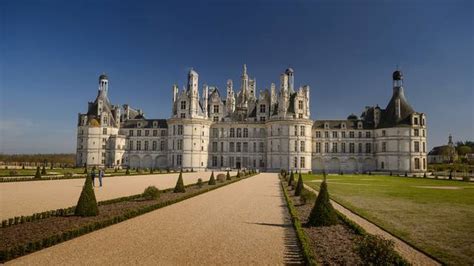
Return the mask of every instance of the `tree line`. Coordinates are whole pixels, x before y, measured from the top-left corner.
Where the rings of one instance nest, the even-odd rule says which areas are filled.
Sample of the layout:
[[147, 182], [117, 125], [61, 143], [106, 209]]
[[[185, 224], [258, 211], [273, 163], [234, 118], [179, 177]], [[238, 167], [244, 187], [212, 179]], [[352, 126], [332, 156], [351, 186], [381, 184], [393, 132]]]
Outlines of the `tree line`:
[[73, 166], [75, 165], [75, 160], [76, 154], [0, 154], [0, 162], [3, 162], [5, 164], [15, 164], [20, 165], [25, 164], [29, 165], [32, 164], [36, 165], [41, 164], [46, 164], [48, 165], [53, 164]]

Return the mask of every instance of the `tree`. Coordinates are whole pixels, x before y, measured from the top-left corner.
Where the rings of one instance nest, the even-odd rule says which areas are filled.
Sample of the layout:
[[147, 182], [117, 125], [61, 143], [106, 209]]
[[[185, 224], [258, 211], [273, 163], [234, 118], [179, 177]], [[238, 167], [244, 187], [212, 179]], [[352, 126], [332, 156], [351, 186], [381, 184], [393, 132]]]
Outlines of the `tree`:
[[288, 182], [288, 186], [291, 186], [293, 184], [294, 180], [294, 174], [292, 170], [290, 173], [290, 177]]
[[472, 148], [471, 147], [466, 145], [461, 145], [463, 146], [458, 146], [456, 149], [458, 153], [458, 155], [463, 156], [472, 152]]
[[328, 226], [337, 224], [337, 215], [333, 207], [330, 202], [326, 179], [324, 179], [320, 187], [319, 193], [314, 206], [310, 214], [308, 221], [308, 226]]
[[301, 172], [300, 171], [299, 176], [295, 190], [295, 196], [300, 196], [301, 192], [303, 188], [303, 181]]
[[33, 178], [37, 179], [41, 179], [41, 175], [40, 168], [41, 167], [37, 166], [36, 173], [35, 172], [35, 177]]
[[229, 171], [227, 171], [226, 178], [226, 180], [231, 180], [231, 177]]
[[216, 181], [214, 176], [214, 172], [212, 171], [210, 178], [208, 182], [208, 185], [216, 185]]
[[184, 193], [185, 191], [184, 183], [183, 180], [182, 176], [182, 172], [181, 170], [176, 184], [176, 185], [174, 189], [174, 193]]
[[76, 207], [75, 210], [75, 215], [84, 217], [87, 216], [97, 216], [99, 213], [99, 211], [94, 191], [92, 185], [92, 181], [91, 177], [87, 174], [86, 179], [81, 194]]

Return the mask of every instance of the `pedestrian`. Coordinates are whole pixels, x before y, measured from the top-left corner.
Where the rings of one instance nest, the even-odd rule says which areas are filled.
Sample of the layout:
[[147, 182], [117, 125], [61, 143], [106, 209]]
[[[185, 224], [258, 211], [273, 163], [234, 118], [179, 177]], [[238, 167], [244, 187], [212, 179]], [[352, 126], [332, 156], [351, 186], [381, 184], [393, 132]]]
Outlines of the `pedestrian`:
[[92, 169], [91, 176], [93, 187], [95, 187], [95, 177], [96, 173], [95, 175], [95, 169]]
[[99, 184], [101, 188], [102, 186], [102, 179], [104, 175], [104, 171], [105, 170], [101, 169], [99, 171]]

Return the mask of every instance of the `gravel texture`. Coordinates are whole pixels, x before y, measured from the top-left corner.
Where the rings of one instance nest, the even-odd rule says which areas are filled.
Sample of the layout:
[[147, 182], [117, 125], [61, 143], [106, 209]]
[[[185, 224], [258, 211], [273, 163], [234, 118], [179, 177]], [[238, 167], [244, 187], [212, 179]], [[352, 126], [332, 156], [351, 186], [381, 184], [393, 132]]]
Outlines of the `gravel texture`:
[[[0, 183], [0, 220], [17, 216], [25, 215], [56, 209], [70, 207], [76, 205], [84, 183], [84, 179], [71, 179], [67, 180], [58, 180], [4, 183]], [[103, 179], [103, 187], [98, 187], [98, 177], [96, 180], [95, 194], [98, 201], [110, 199], [142, 193], [146, 187], [153, 185], [160, 189], [174, 187], [178, 178], [179, 173], [174, 173], [170, 174], [126, 176], [107, 177]], [[192, 173], [183, 173], [184, 184], [195, 183], [199, 177], [206, 181], [210, 178], [211, 172], [196, 172]], [[230, 174], [235, 176], [235, 172]], [[221, 172], [215, 172], [216, 175]]]
[[[360, 226], [370, 234], [379, 235], [386, 239], [394, 241], [395, 245], [395, 250], [409, 262], [413, 265], [440, 265], [436, 261], [432, 259], [423, 253], [415, 249], [409, 245], [398, 238], [392, 235], [381, 228], [358, 215], [347, 209], [341, 205], [331, 200], [331, 202], [334, 208], [343, 214], [348, 218]], [[310, 187], [306, 185], [304, 185], [306, 189], [315, 192], [317, 195], [317, 191]]]
[[115, 265], [119, 264], [188, 265], [223, 265], [227, 264], [252, 265], [280, 265], [300, 262], [299, 251], [286, 205], [284, 201], [277, 174], [261, 174], [190, 199], [149, 213], [20, 258], [7, 263], [22, 265], [34, 264], [39, 265]]

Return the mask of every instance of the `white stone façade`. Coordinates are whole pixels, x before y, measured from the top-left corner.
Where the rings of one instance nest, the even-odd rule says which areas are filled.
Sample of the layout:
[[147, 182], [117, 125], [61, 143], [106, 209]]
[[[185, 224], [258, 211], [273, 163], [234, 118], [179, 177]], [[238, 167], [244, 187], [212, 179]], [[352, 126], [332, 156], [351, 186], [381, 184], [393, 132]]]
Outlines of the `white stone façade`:
[[225, 99], [216, 86], [202, 85], [201, 97], [198, 72], [191, 70], [188, 74], [186, 86], [180, 91], [177, 85], [172, 86], [172, 116], [168, 119], [146, 119], [142, 111], [126, 106], [111, 105], [108, 98], [108, 76], [100, 75], [98, 94], [95, 101], [88, 104], [88, 112], [78, 116], [77, 151], [77, 165], [116, 167], [190, 169], [194, 170], [236, 168], [256, 168], [262, 171], [275, 171], [286, 169], [302, 171], [346, 173], [375, 171], [412, 172], [426, 172], [426, 114], [415, 112], [404, 97], [402, 73], [398, 70], [393, 73], [393, 94], [385, 110], [378, 106], [366, 107], [360, 116], [353, 115], [341, 120], [310, 120], [310, 87], [306, 85], [295, 90], [294, 83], [294, 71], [290, 68], [280, 75], [279, 89], [273, 82], [270, 88], [262, 90], [257, 94], [256, 79], [250, 78], [244, 64], [239, 90], [235, 92], [232, 80], [227, 81]]

